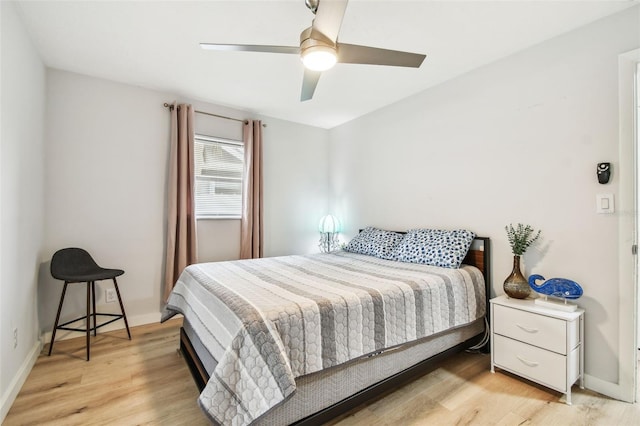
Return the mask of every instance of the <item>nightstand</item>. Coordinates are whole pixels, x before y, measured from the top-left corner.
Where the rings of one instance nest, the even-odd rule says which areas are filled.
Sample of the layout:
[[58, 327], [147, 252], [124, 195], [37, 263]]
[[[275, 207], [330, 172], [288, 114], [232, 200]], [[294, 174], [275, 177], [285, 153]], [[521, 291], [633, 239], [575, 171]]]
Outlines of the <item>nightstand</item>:
[[574, 312], [566, 312], [537, 306], [532, 299], [521, 300], [500, 296], [490, 300], [491, 318], [491, 373], [497, 367], [565, 394], [567, 404], [571, 406], [571, 386], [579, 380], [580, 389], [584, 389], [584, 309], [578, 309]]

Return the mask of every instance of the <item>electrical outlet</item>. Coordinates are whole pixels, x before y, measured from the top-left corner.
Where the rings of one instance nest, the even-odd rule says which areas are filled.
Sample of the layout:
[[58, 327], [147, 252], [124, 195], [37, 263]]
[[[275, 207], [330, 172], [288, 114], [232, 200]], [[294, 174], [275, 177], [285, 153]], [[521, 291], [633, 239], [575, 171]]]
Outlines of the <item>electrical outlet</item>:
[[17, 348], [18, 344], [18, 329], [16, 328], [14, 328], [13, 333], [14, 339], [13, 343], [13, 347], [14, 349]]
[[115, 302], [117, 297], [115, 289], [106, 289], [105, 292], [105, 300], [108, 304], [109, 303]]

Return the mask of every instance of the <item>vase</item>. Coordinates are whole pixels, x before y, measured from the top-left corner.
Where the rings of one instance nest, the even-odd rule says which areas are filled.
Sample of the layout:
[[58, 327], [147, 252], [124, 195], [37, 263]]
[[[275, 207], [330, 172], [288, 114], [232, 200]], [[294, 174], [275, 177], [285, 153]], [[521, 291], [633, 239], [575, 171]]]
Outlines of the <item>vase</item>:
[[520, 267], [520, 256], [515, 255], [513, 261], [513, 269], [511, 273], [504, 282], [503, 288], [505, 293], [510, 297], [520, 299], [526, 299], [530, 294], [530, 287], [526, 279], [521, 272]]

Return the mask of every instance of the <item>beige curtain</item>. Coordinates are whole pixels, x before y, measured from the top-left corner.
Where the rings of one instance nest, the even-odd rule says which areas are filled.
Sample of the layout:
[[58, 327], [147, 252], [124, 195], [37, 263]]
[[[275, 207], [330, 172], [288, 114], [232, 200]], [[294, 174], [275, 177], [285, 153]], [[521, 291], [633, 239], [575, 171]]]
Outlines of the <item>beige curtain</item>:
[[174, 103], [171, 108], [171, 140], [168, 191], [168, 220], [166, 254], [164, 301], [167, 300], [179, 276], [185, 267], [196, 262], [197, 254], [194, 193], [194, 135], [193, 122], [194, 110], [191, 105]]
[[262, 169], [262, 125], [260, 120], [249, 120], [244, 126], [244, 133], [243, 138], [245, 146], [244, 180], [241, 228], [241, 236], [240, 259], [259, 258], [263, 256], [263, 199], [262, 192], [263, 188]]

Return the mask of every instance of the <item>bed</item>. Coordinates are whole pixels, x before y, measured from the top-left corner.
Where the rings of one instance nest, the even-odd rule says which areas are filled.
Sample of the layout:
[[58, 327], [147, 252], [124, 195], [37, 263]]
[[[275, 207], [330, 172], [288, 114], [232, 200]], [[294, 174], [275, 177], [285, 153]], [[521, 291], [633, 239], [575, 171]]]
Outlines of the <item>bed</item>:
[[321, 424], [381, 393], [427, 371], [441, 359], [485, 341], [489, 278], [490, 243], [488, 238], [476, 237], [460, 268], [447, 268], [394, 261], [364, 254], [342, 251], [331, 253], [190, 265], [180, 276], [163, 314], [163, 321], [180, 312], [185, 317], [180, 335], [180, 347], [201, 392], [198, 402], [212, 423], [242, 425]]

